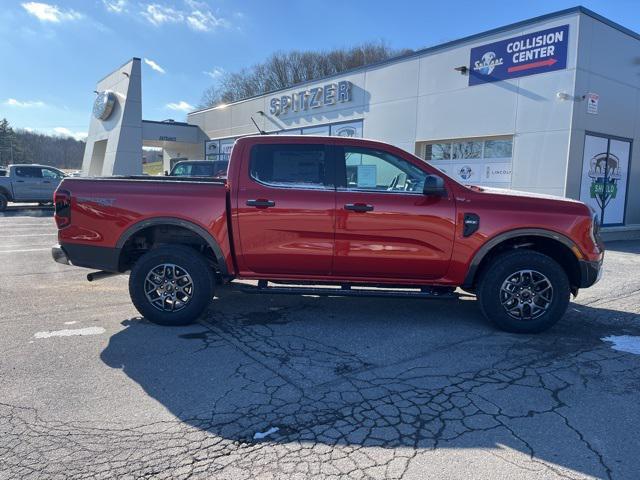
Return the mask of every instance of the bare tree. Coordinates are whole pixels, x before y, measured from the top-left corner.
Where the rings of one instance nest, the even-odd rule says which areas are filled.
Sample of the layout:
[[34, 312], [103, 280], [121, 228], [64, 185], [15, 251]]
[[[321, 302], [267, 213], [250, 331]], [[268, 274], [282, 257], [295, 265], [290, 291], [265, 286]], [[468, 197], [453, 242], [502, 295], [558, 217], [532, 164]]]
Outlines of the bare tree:
[[263, 62], [242, 70], [225, 74], [217, 84], [205, 90], [199, 106], [203, 108], [236, 101], [253, 96], [288, 87], [302, 82], [314, 80], [339, 73], [411, 52], [411, 50], [396, 50], [392, 49], [382, 42], [371, 42], [346, 49], [337, 49], [319, 52], [304, 51], [278, 52], [273, 54]]

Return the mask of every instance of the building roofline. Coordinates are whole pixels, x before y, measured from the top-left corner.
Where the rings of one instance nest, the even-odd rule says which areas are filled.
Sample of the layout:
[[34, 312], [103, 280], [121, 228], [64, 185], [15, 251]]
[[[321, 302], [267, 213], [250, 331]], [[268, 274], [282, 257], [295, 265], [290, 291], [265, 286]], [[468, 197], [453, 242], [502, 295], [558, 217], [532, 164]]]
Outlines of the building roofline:
[[159, 124], [169, 126], [175, 126], [192, 127], [197, 128], [197, 125], [186, 123], [188, 122], [179, 122], [175, 121], [171, 122], [164, 121], [150, 120], [142, 120], [142, 123], [148, 123]]
[[140, 61], [142, 60], [138, 57], [132, 57], [132, 58], [128, 60], [122, 64], [118, 67], [114, 69], [109, 73], [105, 75], [101, 78], [98, 80], [96, 84], [101, 82], [114, 73], [131, 62], [136, 61]]
[[398, 62], [432, 53], [483, 38], [515, 29], [524, 27], [544, 21], [578, 13], [584, 14], [640, 41], [640, 34], [606, 18], [583, 6], [573, 7], [535, 17], [485, 31], [433, 46], [424, 48], [405, 54], [389, 58], [381, 61], [358, 67], [335, 74], [302, 82], [283, 88], [248, 97], [228, 104], [200, 109], [189, 112], [187, 116], [211, 110], [224, 108], [261, 97], [309, 84], [328, 80], [334, 78], [355, 73], [389, 64]]

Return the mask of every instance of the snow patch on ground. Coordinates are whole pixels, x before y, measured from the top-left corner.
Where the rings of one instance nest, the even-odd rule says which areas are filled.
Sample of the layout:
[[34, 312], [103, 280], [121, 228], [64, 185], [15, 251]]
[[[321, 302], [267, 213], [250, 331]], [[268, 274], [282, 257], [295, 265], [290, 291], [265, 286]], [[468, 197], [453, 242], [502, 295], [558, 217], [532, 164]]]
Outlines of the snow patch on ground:
[[55, 331], [47, 331], [35, 332], [34, 337], [39, 339], [44, 338], [56, 337], [75, 336], [97, 335], [105, 332], [105, 329], [102, 327], [86, 327], [88, 328], [74, 329], [66, 329]]
[[620, 336], [612, 336], [604, 337], [600, 340], [613, 343], [612, 348], [615, 350], [640, 355], [640, 336], [635, 336], [624, 335]]
[[262, 439], [279, 431], [279, 427], [271, 427], [271, 428], [264, 432], [257, 432], [255, 433], [253, 438], [256, 439]]

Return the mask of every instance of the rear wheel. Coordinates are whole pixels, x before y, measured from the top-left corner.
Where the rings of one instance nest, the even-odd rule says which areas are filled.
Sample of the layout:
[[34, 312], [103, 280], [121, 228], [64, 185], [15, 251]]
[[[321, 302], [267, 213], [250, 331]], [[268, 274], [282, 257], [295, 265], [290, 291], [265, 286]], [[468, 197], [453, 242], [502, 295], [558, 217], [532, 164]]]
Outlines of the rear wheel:
[[137, 310], [147, 319], [157, 324], [171, 326], [186, 325], [194, 322], [205, 311], [213, 296], [213, 276], [205, 258], [194, 249], [180, 245], [167, 245], [152, 250], [143, 255], [135, 264], [131, 272], [129, 283], [130, 296]]
[[6, 195], [1, 193], [0, 194], [0, 211], [5, 211], [8, 205], [8, 199]]
[[491, 264], [483, 273], [478, 285], [477, 294], [482, 313], [500, 329], [515, 333], [539, 333], [553, 326], [564, 314], [568, 306], [570, 294], [570, 285], [565, 271], [555, 260], [538, 252], [527, 250], [517, 250], [502, 254], [491, 260]]

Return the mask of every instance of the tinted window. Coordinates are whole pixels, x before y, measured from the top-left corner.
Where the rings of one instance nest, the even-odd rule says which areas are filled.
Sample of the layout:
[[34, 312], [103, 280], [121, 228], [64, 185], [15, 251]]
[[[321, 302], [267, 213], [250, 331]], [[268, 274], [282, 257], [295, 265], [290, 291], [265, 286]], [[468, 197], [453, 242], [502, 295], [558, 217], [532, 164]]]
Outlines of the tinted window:
[[221, 177], [226, 176], [228, 164], [228, 161], [216, 161], [212, 162], [201, 162], [185, 163], [177, 165], [171, 175], [174, 176], [194, 176], [217, 177]]
[[172, 173], [173, 176], [189, 176], [191, 171], [191, 165], [189, 164], [178, 164], [174, 169]]
[[332, 185], [328, 160], [324, 146], [320, 145], [261, 145], [253, 147], [250, 165], [250, 177], [262, 183], [277, 186], [297, 186], [301, 188], [318, 188]]
[[344, 152], [344, 157], [346, 168], [346, 182], [347, 188], [361, 190], [400, 192], [418, 192], [422, 194], [426, 173], [409, 162], [386, 152], [356, 147], [345, 147]]
[[37, 167], [32, 167], [26, 166], [28, 167], [16, 167], [15, 172], [16, 176], [30, 178], [42, 178], [42, 169]]

